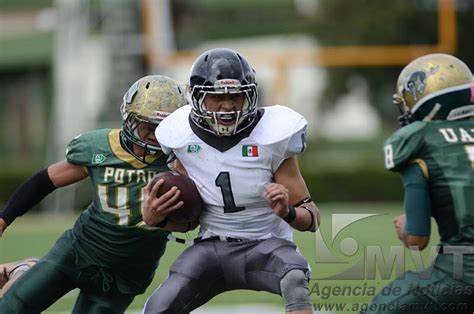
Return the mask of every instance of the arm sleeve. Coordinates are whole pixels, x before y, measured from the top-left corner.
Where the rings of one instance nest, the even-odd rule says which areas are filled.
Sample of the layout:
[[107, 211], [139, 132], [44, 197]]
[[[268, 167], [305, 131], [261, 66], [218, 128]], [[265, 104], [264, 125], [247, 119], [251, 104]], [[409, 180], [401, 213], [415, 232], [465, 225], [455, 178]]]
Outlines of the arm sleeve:
[[56, 189], [48, 175], [47, 169], [43, 169], [31, 177], [16, 189], [9, 199], [4, 209], [0, 214], [0, 218], [3, 218], [9, 226], [17, 217], [21, 216], [40, 201], [47, 195]]
[[410, 235], [429, 236], [431, 227], [431, 206], [428, 183], [424, 177], [421, 168], [416, 164], [410, 165], [401, 173], [405, 192], [404, 199], [404, 204], [406, 216], [406, 221], [405, 230], [406, 234]]

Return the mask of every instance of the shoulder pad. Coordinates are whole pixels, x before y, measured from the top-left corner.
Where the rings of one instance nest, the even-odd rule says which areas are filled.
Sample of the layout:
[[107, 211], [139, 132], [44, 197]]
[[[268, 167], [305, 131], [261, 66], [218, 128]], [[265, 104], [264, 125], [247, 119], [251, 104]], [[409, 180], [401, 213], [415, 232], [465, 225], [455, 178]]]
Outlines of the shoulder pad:
[[273, 105], [275, 106], [264, 107], [264, 114], [252, 133], [252, 137], [259, 143], [263, 145], [268, 145], [280, 142], [291, 137], [298, 132], [305, 129], [307, 122], [305, 118], [295, 111], [287, 107], [278, 105]]
[[66, 159], [73, 164], [77, 164], [85, 166], [89, 166], [94, 164], [94, 159], [95, 155], [110, 155], [110, 148], [108, 139], [108, 135], [112, 129], [102, 129], [100, 130], [95, 130], [82, 133], [77, 136], [68, 144], [66, 152]]
[[384, 145], [385, 168], [392, 171], [402, 171], [406, 167], [410, 160], [414, 158], [423, 144], [423, 136], [422, 131], [427, 124], [427, 122], [417, 121], [400, 129], [387, 139]]
[[186, 139], [193, 133], [189, 124], [189, 116], [191, 109], [191, 105], [185, 105], [175, 111], [167, 117], [161, 122], [159, 124], [155, 131], [155, 135], [163, 150], [165, 154], [169, 154], [172, 149], [180, 147], [186, 143]]

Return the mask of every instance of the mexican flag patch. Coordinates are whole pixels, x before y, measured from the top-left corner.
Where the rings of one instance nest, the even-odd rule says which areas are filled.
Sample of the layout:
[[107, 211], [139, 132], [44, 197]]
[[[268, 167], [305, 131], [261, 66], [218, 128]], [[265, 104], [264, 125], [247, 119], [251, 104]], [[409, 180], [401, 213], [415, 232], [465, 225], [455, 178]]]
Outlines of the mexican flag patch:
[[242, 146], [242, 156], [247, 157], [257, 157], [258, 155], [258, 146], [254, 145], [246, 145]]

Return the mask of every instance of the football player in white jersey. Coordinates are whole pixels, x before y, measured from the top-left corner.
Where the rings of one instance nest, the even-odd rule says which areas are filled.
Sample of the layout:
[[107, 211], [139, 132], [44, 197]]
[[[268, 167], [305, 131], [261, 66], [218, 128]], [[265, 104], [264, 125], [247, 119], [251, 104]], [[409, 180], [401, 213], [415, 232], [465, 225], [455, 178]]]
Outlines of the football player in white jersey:
[[[287, 313], [313, 313], [308, 287], [310, 272], [309, 265], [292, 241], [292, 228], [302, 231], [315, 231], [319, 225], [319, 211], [313, 202], [298, 166], [296, 155], [302, 153], [306, 146], [305, 137], [306, 121], [301, 115], [286, 107], [276, 106], [257, 108], [257, 85], [255, 79], [255, 72], [244, 57], [236, 51], [220, 48], [207, 51], [196, 59], [190, 72], [189, 91], [193, 105], [185, 106], [169, 116], [156, 129], [157, 138], [165, 153], [176, 155], [179, 169], [195, 181], [206, 206], [200, 218], [201, 227], [198, 240], [181, 254], [170, 269], [169, 277], [148, 300], [144, 309], [144, 313], [188, 313], [222, 292], [238, 289], [261, 290], [281, 295], [283, 299]], [[161, 212], [167, 207], [155, 197], [158, 184], [145, 190], [144, 221], [151, 226], [160, 223], [165, 219]]]

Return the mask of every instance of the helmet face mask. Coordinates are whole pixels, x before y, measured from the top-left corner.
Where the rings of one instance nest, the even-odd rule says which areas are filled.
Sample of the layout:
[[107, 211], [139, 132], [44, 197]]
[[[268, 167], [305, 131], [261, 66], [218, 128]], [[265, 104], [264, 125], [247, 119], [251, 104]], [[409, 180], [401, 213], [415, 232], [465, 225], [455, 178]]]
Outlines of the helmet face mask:
[[[155, 129], [159, 125], [148, 120], [134, 114], [130, 114], [126, 120], [126, 127], [123, 127], [124, 136], [126, 136], [129, 141], [143, 149], [145, 155], [154, 155], [160, 151], [161, 149], [158, 143], [154, 141], [150, 141], [145, 138], [141, 134], [140, 129], [146, 128], [149, 129]], [[143, 159], [143, 156], [140, 157]]]
[[[450, 110], [455, 109], [456, 105], [452, 103], [454, 99], [451, 100], [446, 97], [442, 97], [443, 102], [436, 102], [436, 97], [440, 97], [446, 93], [451, 93], [456, 86], [458, 86], [472, 83], [472, 74], [469, 68], [460, 60], [453, 56], [445, 54], [438, 53], [436, 54], [431, 54], [420, 57], [411, 62], [403, 69], [398, 78], [397, 83], [397, 91], [393, 96], [393, 101], [398, 107], [402, 114], [399, 119], [402, 126], [417, 120], [429, 121], [433, 119], [446, 119]], [[459, 102], [459, 106], [466, 105]], [[440, 110], [443, 106], [447, 108]]]
[[[255, 81], [255, 75], [254, 71], [246, 60], [239, 54], [232, 50], [219, 48], [204, 52], [194, 63], [191, 70], [189, 89], [190, 87], [191, 104], [192, 108], [191, 113], [191, 119], [194, 124], [205, 131], [212, 133], [218, 136], [232, 136], [246, 129], [252, 123], [255, 118], [257, 110], [257, 85]], [[235, 98], [237, 93], [243, 95], [243, 104], [241, 109], [237, 111], [214, 111], [206, 109], [206, 97], [212, 97], [212, 95], [228, 95]]]
[[[178, 84], [173, 80], [167, 77], [158, 75], [152, 75], [141, 78], [132, 85], [124, 96], [122, 105], [120, 109], [122, 117], [122, 124], [121, 137], [125, 149], [131, 154], [142, 162], [146, 163], [146, 157], [150, 155], [154, 155], [162, 151], [153, 134], [153, 140], [148, 139], [143, 136], [141, 130], [148, 130], [148, 133], [152, 132], [163, 119], [180, 107], [188, 103], [184, 92]], [[138, 155], [134, 145], [139, 147], [142, 153]]]

